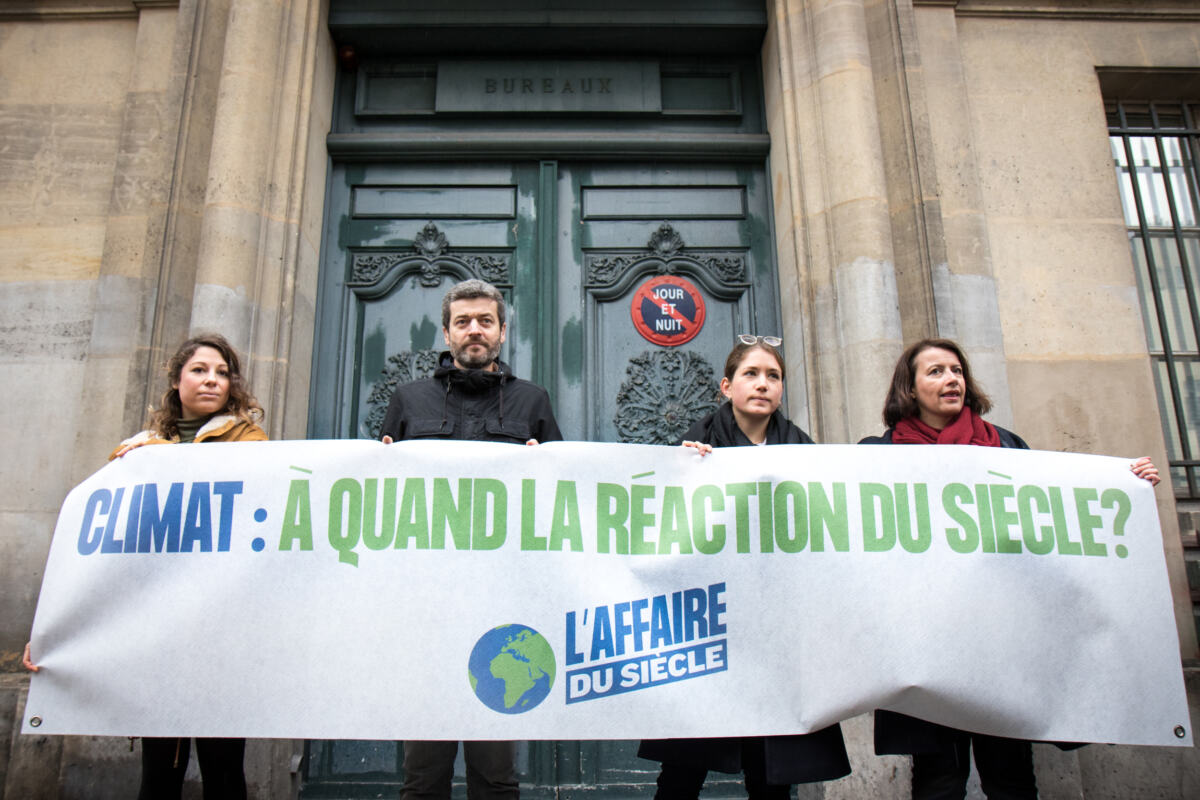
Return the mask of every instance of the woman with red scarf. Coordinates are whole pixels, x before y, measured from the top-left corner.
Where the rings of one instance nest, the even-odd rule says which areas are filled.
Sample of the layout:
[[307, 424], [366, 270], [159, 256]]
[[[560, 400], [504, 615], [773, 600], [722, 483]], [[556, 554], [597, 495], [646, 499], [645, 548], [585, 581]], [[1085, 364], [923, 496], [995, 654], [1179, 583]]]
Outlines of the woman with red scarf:
[[[887, 430], [882, 436], [864, 438], [859, 444], [959, 444], [1030, 449], [1018, 435], [981, 419], [992, 404], [972, 378], [967, 359], [955, 342], [943, 339], [925, 339], [907, 348], [897, 363], [882, 413]], [[959, 800], [965, 796], [972, 749], [983, 790], [989, 800], [1037, 800], [1031, 742], [961, 731], [894, 712], [879, 709], [875, 713], [875, 753], [913, 755], [912, 790], [913, 800]], [[1140, 458], [1131, 465], [1132, 472], [1155, 485], [1159, 482], [1158, 471], [1149, 458]]]

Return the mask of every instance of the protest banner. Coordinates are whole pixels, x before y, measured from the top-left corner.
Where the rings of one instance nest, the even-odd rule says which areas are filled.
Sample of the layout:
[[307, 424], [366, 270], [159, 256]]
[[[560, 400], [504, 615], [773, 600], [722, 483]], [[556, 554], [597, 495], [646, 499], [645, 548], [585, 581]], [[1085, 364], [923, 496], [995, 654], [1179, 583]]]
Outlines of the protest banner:
[[1191, 733], [1153, 490], [1130, 473], [1127, 459], [977, 447], [774, 446], [720, 449], [704, 458], [685, 448], [563, 442], [530, 447], [464, 442], [307, 441], [140, 448], [103, 468], [69, 494], [55, 532], [34, 625], [33, 652], [42, 669], [32, 679], [22, 730], [61, 734], [389, 739], [584, 739], [787, 734], [810, 731], [874, 708], [888, 708], [968, 730], [1033, 739], [1190, 746]]

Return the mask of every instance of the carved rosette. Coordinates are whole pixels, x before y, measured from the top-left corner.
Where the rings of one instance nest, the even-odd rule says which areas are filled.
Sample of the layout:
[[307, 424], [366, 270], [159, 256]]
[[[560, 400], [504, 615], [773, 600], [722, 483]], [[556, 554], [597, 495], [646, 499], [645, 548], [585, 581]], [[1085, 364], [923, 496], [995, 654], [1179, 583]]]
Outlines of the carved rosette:
[[620, 441], [627, 443], [672, 444], [680, 439], [691, 424], [717, 408], [721, 398], [713, 367], [698, 352], [674, 350], [645, 351], [630, 359], [626, 370], [627, 380], [620, 386], [616, 399], [617, 410], [613, 418]]
[[415, 236], [411, 252], [356, 253], [353, 258], [349, 285], [353, 287], [371, 287], [378, 283], [394, 268], [399, 267], [415, 271], [422, 286], [437, 288], [445, 274], [453, 274], [447, 270], [447, 266], [455, 266], [472, 276], [500, 286], [512, 285], [509, 273], [510, 259], [508, 255], [468, 253], [459, 254], [451, 251], [447, 238], [432, 221]]
[[588, 286], [594, 288], [606, 287], [614, 284], [629, 270], [649, 260], [654, 259], [654, 271], [658, 274], [674, 274], [680, 265], [685, 263], [703, 269], [725, 283], [744, 283], [746, 279], [746, 258], [738, 253], [685, 252], [685, 244], [681, 236], [669, 222], [663, 222], [651, 236], [643, 252], [630, 254], [590, 254], [585, 257], [586, 279]]
[[379, 379], [374, 382], [367, 399], [367, 413], [360, 426], [361, 438], [379, 439], [389, 401], [397, 386], [416, 380], [431, 377], [436, 369], [439, 351], [435, 349], [423, 349], [415, 351], [403, 351], [389, 357]]

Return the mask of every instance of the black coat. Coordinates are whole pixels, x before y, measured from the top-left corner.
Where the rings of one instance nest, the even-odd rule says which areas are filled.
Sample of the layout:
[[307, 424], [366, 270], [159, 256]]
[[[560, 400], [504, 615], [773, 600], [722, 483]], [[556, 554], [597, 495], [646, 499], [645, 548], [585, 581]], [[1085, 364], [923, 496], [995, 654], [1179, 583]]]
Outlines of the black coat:
[[[880, 709], [875, 710], [874, 738], [876, 755], [894, 754], [899, 755], [929, 753], [954, 753], [954, 741], [965, 734], [956, 729], [896, 712]], [[999, 426], [993, 426], [998, 432], [1002, 447], [1014, 449], [1030, 449], [1027, 443], [1018, 435]], [[894, 429], [890, 428], [881, 436], [864, 438], [858, 444], [895, 444], [892, 439]], [[1064, 750], [1078, 748], [1080, 744], [1056, 743]]]
[[449, 352], [443, 352], [433, 377], [398, 386], [391, 397], [381, 432], [396, 441], [425, 438], [493, 441], [523, 444], [531, 438], [541, 442], [562, 440], [546, 391], [541, 387], [513, 376], [509, 367], [497, 359], [495, 371], [456, 368]]
[[[715, 447], [754, 446], [737, 425], [729, 402], [725, 402], [715, 411], [692, 424], [684, 435], [682, 440], [704, 442]], [[814, 440], [805, 432], [789, 421], [780, 411], [776, 409], [768, 423], [766, 444], [815, 444]]]
[[[767, 782], [771, 784], [788, 784], [830, 780], [849, 774], [851, 770], [839, 723], [809, 734], [762, 737], [764, 750]], [[637, 755], [643, 758], [677, 765], [729, 773], [742, 772], [742, 738], [715, 738], [647, 740], [641, 742]], [[684, 436], [685, 440], [706, 442], [714, 447], [747, 446], [752, 444], [736, 424], [730, 403], [726, 402], [711, 414], [693, 424]], [[777, 410], [769, 421], [766, 444], [813, 444], [813, 440]]]

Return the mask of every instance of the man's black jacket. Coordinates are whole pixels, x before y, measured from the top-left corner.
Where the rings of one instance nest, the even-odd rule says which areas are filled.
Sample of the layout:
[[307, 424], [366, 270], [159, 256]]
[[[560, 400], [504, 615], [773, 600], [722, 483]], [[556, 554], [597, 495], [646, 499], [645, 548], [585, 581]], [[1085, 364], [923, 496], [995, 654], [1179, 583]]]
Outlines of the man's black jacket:
[[433, 377], [401, 385], [395, 390], [389, 404], [381, 432], [396, 441], [425, 438], [495, 441], [523, 444], [531, 438], [541, 442], [562, 440], [546, 391], [541, 387], [513, 376], [508, 365], [498, 360], [496, 371], [456, 368], [449, 352], [443, 352]]

